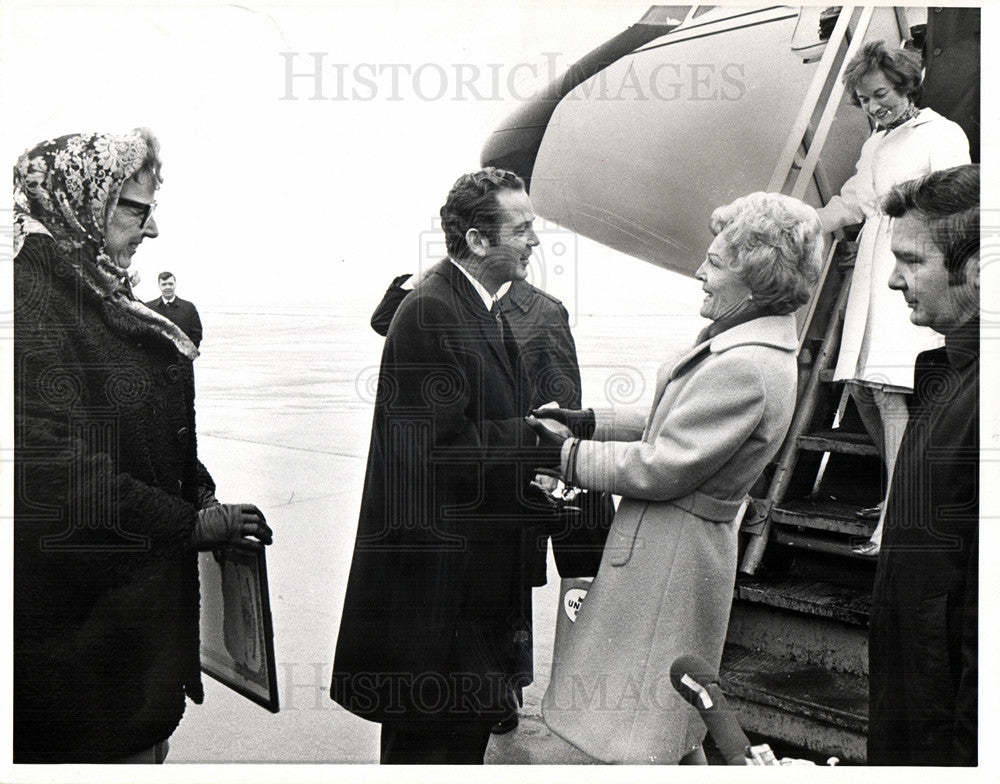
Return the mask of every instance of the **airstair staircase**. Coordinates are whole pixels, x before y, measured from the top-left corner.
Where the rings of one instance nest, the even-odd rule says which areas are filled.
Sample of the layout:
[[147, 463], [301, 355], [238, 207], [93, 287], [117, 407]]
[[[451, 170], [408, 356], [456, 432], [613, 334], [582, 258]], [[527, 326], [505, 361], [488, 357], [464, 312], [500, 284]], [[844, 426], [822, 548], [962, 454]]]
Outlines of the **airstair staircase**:
[[[878, 451], [865, 432], [842, 384], [832, 381], [857, 244], [841, 239], [829, 249], [818, 291], [800, 321], [799, 390], [795, 417], [778, 459], [756, 488], [740, 529], [744, 545], [721, 671], [727, 694], [746, 730], [825, 756], [835, 756], [845, 763], [865, 762], [868, 679], [867, 632], [876, 560], [854, 554], [852, 548], [868, 539], [877, 521], [860, 519], [855, 512], [884, 498], [885, 480]], [[810, 186], [821, 181], [815, 168], [841, 100], [843, 67], [863, 45], [873, 9], [843, 7], [828, 41], [814, 80], [767, 189], [802, 198]]]

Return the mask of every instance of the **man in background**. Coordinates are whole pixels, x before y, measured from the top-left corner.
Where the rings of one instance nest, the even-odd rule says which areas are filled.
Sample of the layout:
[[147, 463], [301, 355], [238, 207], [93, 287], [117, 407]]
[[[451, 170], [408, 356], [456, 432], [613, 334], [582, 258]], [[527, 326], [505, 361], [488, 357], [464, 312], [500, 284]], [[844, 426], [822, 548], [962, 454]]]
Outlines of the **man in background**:
[[966, 165], [936, 172], [894, 188], [882, 206], [893, 219], [892, 248], [897, 260], [888, 285], [905, 296], [913, 324], [928, 326], [945, 336], [945, 346], [918, 354], [910, 415], [893, 476], [873, 596], [869, 632], [870, 677], [868, 763], [875, 765], [977, 765], [979, 417], [979, 166]]
[[177, 325], [198, 348], [202, 339], [202, 326], [198, 312], [194, 304], [189, 301], [177, 297], [175, 293], [176, 281], [174, 274], [168, 271], [162, 271], [158, 277], [158, 282], [161, 293], [160, 297], [146, 303], [147, 306]]

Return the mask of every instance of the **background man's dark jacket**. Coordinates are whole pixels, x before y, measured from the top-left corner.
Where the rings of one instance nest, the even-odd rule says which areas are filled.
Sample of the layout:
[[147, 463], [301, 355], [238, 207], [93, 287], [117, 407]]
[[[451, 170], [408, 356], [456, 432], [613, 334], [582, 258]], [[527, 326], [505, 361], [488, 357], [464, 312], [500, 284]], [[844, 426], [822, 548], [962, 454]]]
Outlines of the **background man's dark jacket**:
[[[556, 401], [563, 408], [577, 409], [581, 408], [581, 380], [575, 344], [570, 328], [568, 312], [561, 301], [525, 281], [513, 281], [507, 292], [499, 301], [501, 311], [508, 321], [520, 348], [529, 376], [535, 385], [541, 403]], [[395, 279], [372, 314], [371, 327], [384, 337], [399, 305], [412, 291], [400, 287], [410, 276], [404, 275]], [[441, 264], [452, 264], [447, 259]]]
[[870, 687], [868, 763], [883, 765], [977, 765], [979, 412], [979, 324], [977, 318], [957, 335], [947, 336], [946, 347], [918, 354], [910, 417], [895, 467], [874, 590], [869, 635]]
[[331, 697], [353, 713], [375, 721], [467, 714], [503, 715], [512, 707], [511, 694], [532, 680], [530, 566], [522, 551], [522, 527], [549, 514], [544, 500], [532, 501], [529, 485], [540, 458], [534, 433], [523, 419], [533, 400], [532, 386], [500, 338], [497, 324], [463, 273], [449, 262], [433, 272], [398, 309], [384, 346], [358, 530], [334, 663]]
[[203, 335], [203, 330], [198, 312], [193, 303], [177, 297], [168, 305], [163, 300], [161, 296], [146, 303], [147, 306], [174, 322], [190, 339], [196, 346], [200, 346]]

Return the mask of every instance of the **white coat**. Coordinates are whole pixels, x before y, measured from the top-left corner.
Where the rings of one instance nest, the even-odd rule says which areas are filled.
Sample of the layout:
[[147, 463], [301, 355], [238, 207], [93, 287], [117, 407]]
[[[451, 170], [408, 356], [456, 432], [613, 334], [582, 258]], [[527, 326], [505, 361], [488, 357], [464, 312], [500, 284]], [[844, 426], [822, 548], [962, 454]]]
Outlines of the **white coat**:
[[881, 211], [881, 202], [894, 186], [935, 171], [970, 162], [968, 141], [961, 127], [926, 107], [915, 117], [890, 132], [876, 131], [863, 145], [855, 174], [844, 185], [840, 194], [818, 211], [824, 228], [829, 231], [864, 221], [846, 311], [840, 350], [834, 380], [857, 380], [912, 390], [915, 358], [918, 353], [941, 346], [943, 338], [929, 328], [914, 326], [909, 319], [910, 310], [901, 294], [888, 288], [888, 280], [895, 262], [891, 249], [892, 220]]
[[669, 678], [670, 663], [683, 654], [696, 653], [716, 667], [720, 664], [736, 572], [738, 522], [735, 518], [747, 492], [779, 449], [791, 420], [796, 397], [796, 334], [794, 316], [765, 316], [733, 327], [660, 368], [652, 412], [598, 411], [595, 439], [580, 442], [576, 474], [581, 486], [623, 495], [597, 575], [561, 648], [555, 652], [551, 681], [543, 701], [544, 720], [555, 733], [593, 757], [606, 762], [672, 764], [702, 741], [706, 731], [696, 711], [673, 690]]

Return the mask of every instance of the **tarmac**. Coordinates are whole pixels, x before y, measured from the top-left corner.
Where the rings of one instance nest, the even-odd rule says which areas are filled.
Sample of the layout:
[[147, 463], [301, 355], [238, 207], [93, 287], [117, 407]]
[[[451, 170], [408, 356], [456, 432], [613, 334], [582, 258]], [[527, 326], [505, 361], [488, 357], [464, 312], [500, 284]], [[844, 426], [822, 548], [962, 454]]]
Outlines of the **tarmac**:
[[[387, 769], [377, 767], [380, 726], [350, 714], [329, 698], [330, 675], [355, 534], [370, 433], [373, 399], [382, 339], [368, 328], [367, 319], [323, 315], [215, 313], [206, 319], [206, 348], [196, 363], [199, 456], [214, 476], [220, 501], [257, 503], [274, 531], [274, 542], [266, 551], [280, 709], [275, 715], [206, 675], [204, 704], [188, 703], [184, 718], [172, 736], [164, 773], [184, 771], [181, 779], [288, 780], [285, 765], [352, 765], [350, 778], [383, 778]], [[519, 726], [507, 735], [492, 735], [484, 760], [505, 781], [497, 766], [525, 766], [515, 776], [532, 781], [564, 761], [565, 745], [544, 725], [540, 705], [549, 681], [561, 584], [549, 551], [548, 584], [533, 590], [534, 682], [524, 690]], [[584, 319], [576, 328], [587, 400], [600, 405], [600, 389], [607, 395], [629, 393], [637, 403], [652, 393], [655, 368], [660, 360], [649, 348], [673, 332], [669, 319]], [[609, 775], [594, 768], [563, 768], [574, 782]], [[654, 775], [654, 768], [630, 768], [629, 779]], [[180, 768], [180, 764], [242, 766], [210, 769]], [[710, 763], [723, 763], [707, 743]], [[388, 780], [408, 777], [398, 770]]]
[[[167, 763], [315, 763], [372, 764], [378, 761], [379, 725], [355, 717], [328, 698], [330, 674], [355, 533], [371, 423], [370, 383], [376, 371], [381, 341], [363, 322], [355, 334], [344, 336], [342, 328], [292, 318], [288, 324], [272, 317], [251, 336], [218, 318], [208, 348], [196, 363], [199, 454], [218, 484], [217, 495], [224, 502], [255, 502], [265, 513], [274, 533], [274, 544], [266, 549], [280, 707], [280, 713], [273, 714], [207, 676], [203, 705], [188, 703], [184, 718], [171, 739]], [[559, 593], [559, 579], [550, 555], [548, 585], [534, 590], [535, 682], [525, 690], [520, 726], [508, 735], [492, 737], [486, 757], [487, 764], [541, 764], [555, 762], [554, 750], [560, 747], [540, 718], [540, 702], [548, 682]], [[331, 336], [337, 335], [336, 360], [316, 362], [315, 357], [331, 351]]]
[[[281, 712], [273, 714], [207, 677], [203, 705], [189, 703], [183, 721], [170, 740], [168, 763], [377, 763], [379, 726], [353, 716], [328, 698], [330, 674], [364, 471], [364, 457], [312, 452], [305, 461], [297, 448], [201, 435], [198, 446], [203, 460], [219, 477], [247, 475], [246, 463], [264, 468], [249, 487], [241, 488], [238, 483], [219, 479], [221, 499], [254, 501], [264, 510], [275, 533], [275, 543], [266, 550]], [[540, 707], [551, 663], [560, 582], [550, 555], [549, 583], [534, 591], [535, 682], [525, 690], [518, 728], [503, 736], [492, 736], [486, 755], [487, 764], [557, 764], [561, 744], [544, 725]]]

